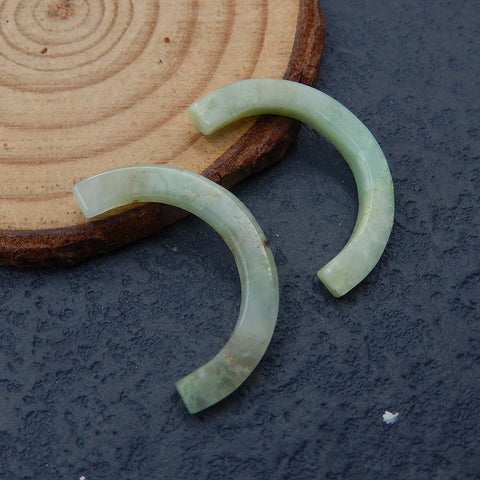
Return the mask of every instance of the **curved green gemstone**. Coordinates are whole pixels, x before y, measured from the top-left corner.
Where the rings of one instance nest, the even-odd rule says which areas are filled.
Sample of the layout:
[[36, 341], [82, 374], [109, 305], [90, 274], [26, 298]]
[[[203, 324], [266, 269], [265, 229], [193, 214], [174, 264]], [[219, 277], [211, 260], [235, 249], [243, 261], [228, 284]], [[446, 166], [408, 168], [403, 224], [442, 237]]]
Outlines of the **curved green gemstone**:
[[356, 182], [359, 202], [357, 220], [351, 236], [342, 250], [318, 272], [318, 277], [335, 297], [342, 296], [364, 279], [377, 263], [383, 253], [392, 229], [394, 214], [394, 195], [392, 178], [384, 154], [370, 131], [354, 114], [333, 98], [311, 87], [291, 81], [275, 79], [248, 79], [214, 90], [192, 104], [187, 113], [199, 131], [207, 135], [238, 119], [248, 116], [262, 114], [275, 114], [291, 117], [310, 125], [335, 145], [350, 166]]
[[200, 217], [214, 228], [223, 238], [233, 253], [240, 275], [242, 298], [239, 316], [234, 330], [229, 340], [216, 356], [204, 365], [177, 382], [176, 386], [189, 412], [195, 413], [216, 403], [231, 393], [249, 376], [264, 354], [272, 336], [278, 315], [279, 297], [277, 273], [272, 254], [261, 228], [247, 208], [229, 191], [204, 177], [184, 169], [160, 165], [143, 165], [119, 168], [100, 173], [79, 182], [73, 188], [74, 195], [88, 219], [111, 209], [134, 202], [159, 202], [179, 207]]

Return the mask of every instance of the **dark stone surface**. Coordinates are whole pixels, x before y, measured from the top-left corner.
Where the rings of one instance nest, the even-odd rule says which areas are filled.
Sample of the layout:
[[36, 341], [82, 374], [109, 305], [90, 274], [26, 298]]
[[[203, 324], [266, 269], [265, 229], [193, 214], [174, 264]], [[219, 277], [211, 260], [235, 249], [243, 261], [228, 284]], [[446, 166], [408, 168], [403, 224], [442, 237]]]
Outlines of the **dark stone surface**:
[[[322, 0], [328, 31], [318, 87], [347, 105], [369, 126], [386, 153], [395, 180], [397, 209], [392, 238], [379, 265], [361, 286], [337, 301], [316, 280], [315, 271], [341, 248], [354, 225], [357, 193], [350, 172], [336, 151], [320, 137], [305, 127], [283, 163], [242, 183], [234, 190], [256, 216], [268, 236], [278, 264], [281, 288], [279, 324], [264, 360], [242, 388], [224, 402], [195, 417], [188, 415], [172, 383], [212, 356], [226, 341], [236, 320], [240, 298], [236, 267], [224, 243], [202, 222], [192, 217], [148, 240], [65, 271], [0, 269], [0, 479], [50, 480], [171, 479], [422, 479], [460, 480], [480, 478], [480, 317], [477, 309], [480, 290], [479, 238], [480, 234], [479, 92], [480, 2], [443, 0], [403, 1]], [[381, 417], [386, 409], [400, 412], [400, 422], [386, 426]]]

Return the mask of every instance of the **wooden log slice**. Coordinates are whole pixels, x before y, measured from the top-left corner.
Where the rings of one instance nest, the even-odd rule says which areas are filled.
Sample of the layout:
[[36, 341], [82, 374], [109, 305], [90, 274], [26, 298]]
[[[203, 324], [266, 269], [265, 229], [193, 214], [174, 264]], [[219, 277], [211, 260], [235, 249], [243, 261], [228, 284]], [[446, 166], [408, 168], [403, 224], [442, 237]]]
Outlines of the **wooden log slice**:
[[323, 42], [324, 25], [318, 1], [312, 0], [2, 0], [0, 9], [0, 263], [18, 265], [71, 264], [151, 234], [185, 214], [180, 210], [156, 204], [135, 205], [90, 222], [84, 219], [71, 193], [72, 185], [81, 179], [107, 169], [129, 164], [158, 163], [185, 167], [230, 187], [249, 174], [281, 159], [298, 132], [298, 123], [284, 118], [270, 117], [244, 120], [207, 139], [197, 132], [185, 116], [188, 105], [207, 92], [219, 86], [250, 77], [286, 78], [312, 85], [317, 76]]

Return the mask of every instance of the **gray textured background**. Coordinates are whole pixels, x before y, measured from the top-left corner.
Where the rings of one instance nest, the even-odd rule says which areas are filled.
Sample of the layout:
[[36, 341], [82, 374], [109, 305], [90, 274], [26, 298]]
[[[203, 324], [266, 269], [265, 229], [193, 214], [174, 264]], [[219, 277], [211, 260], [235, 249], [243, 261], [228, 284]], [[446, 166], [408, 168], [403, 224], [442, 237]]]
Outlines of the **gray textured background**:
[[[321, 0], [328, 31], [318, 86], [357, 113], [377, 137], [390, 163], [396, 190], [396, 219], [390, 243], [378, 267], [361, 286], [341, 300], [333, 299], [317, 280], [314, 272], [340, 249], [351, 232], [356, 213], [356, 190], [351, 174], [337, 152], [319, 136], [305, 127], [283, 163], [242, 183], [234, 190], [253, 212], [269, 238], [280, 271], [281, 305], [278, 326], [264, 360], [242, 388], [221, 404], [197, 416], [188, 415], [172, 383], [215, 354], [229, 336], [237, 316], [240, 297], [236, 267], [224, 243], [202, 222], [192, 217], [146, 241], [70, 269], [50, 271], [0, 268], [0, 478], [46, 480], [188, 479], [480, 479], [480, 320], [477, 308], [480, 289], [479, 235], [480, 171], [479, 155], [480, 3], [476, 0], [369, 0]], [[400, 422], [386, 426], [381, 417], [386, 409], [400, 412]]]

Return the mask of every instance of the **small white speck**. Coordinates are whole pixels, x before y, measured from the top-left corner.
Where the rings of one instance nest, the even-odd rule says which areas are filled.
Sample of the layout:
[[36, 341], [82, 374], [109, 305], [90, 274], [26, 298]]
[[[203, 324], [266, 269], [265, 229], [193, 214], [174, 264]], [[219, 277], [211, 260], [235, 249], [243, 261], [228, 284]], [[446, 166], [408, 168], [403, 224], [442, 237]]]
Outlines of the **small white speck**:
[[80, 478], [79, 476], [79, 480], [86, 480], [86, 477], [85, 476], [81, 476]]
[[383, 415], [383, 421], [387, 424], [392, 424], [398, 421], [399, 417], [399, 413], [398, 412], [394, 413], [388, 412], [390, 411], [385, 411], [385, 413]]

